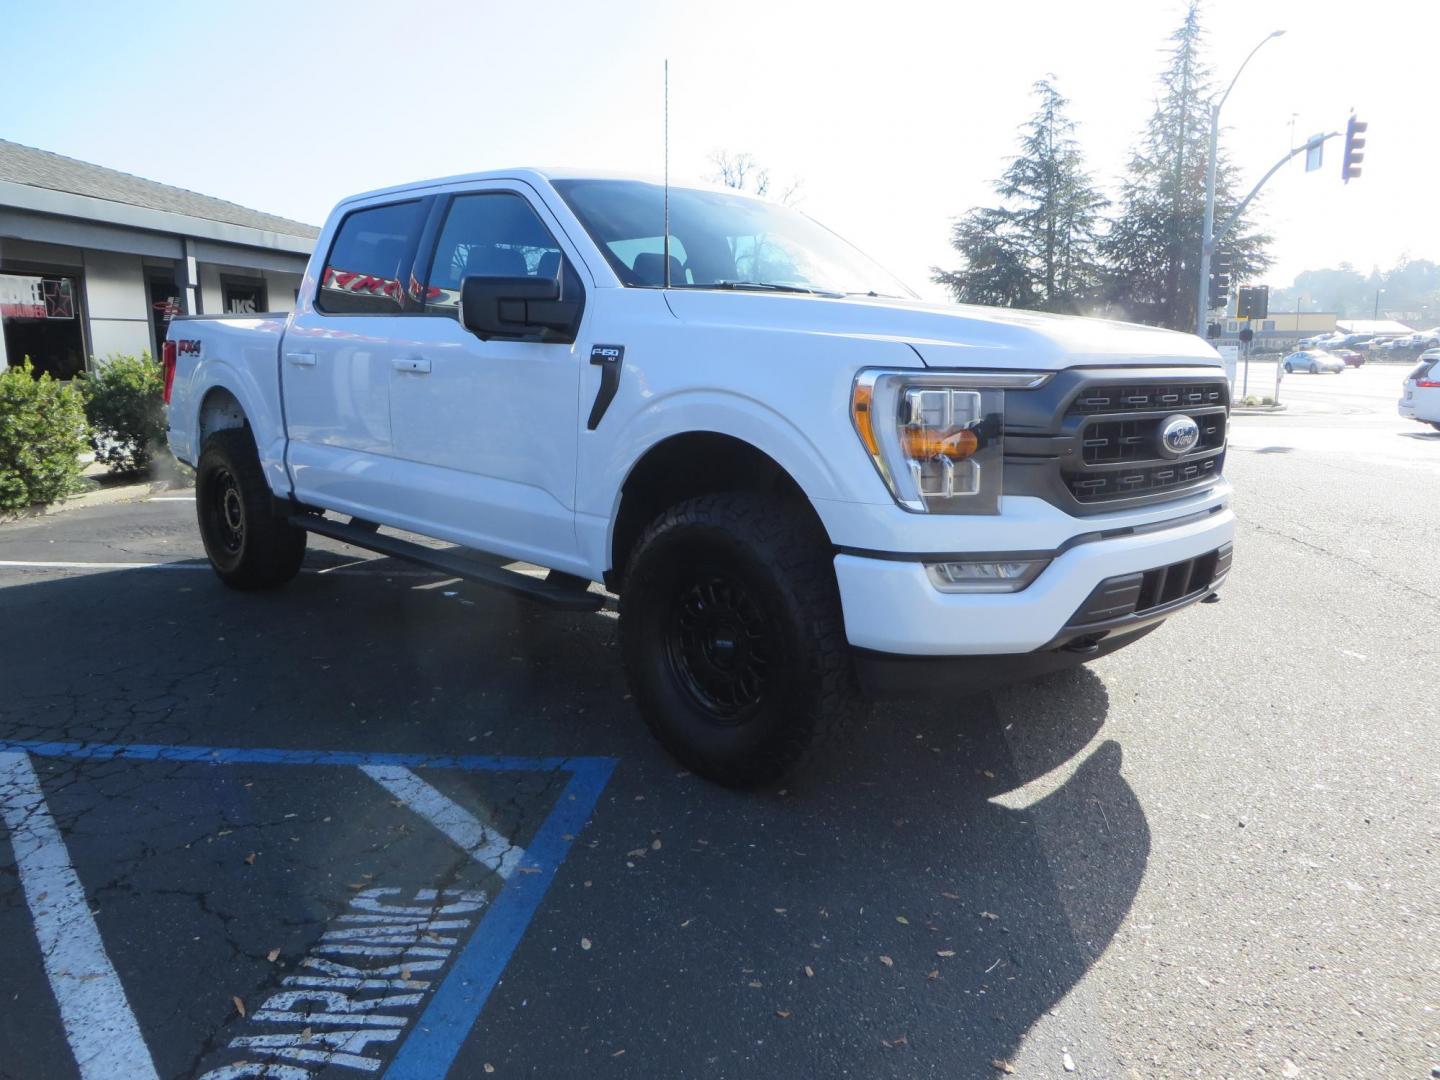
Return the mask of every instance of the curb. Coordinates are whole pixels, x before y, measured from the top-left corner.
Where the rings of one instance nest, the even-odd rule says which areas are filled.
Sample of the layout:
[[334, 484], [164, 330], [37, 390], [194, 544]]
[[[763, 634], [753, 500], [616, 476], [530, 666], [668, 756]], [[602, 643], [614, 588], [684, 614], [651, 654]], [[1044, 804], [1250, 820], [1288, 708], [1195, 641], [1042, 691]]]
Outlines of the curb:
[[44, 506], [32, 507], [16, 512], [0, 514], [0, 524], [33, 519], [89, 506], [113, 505], [139, 501], [152, 495], [174, 490], [193, 491], [192, 485], [167, 481], [151, 481], [147, 480], [89, 491], [70, 496], [58, 502]]
[[1267, 415], [1287, 411], [1287, 405], [1283, 404], [1269, 406], [1232, 407], [1231, 416], [1242, 415]]

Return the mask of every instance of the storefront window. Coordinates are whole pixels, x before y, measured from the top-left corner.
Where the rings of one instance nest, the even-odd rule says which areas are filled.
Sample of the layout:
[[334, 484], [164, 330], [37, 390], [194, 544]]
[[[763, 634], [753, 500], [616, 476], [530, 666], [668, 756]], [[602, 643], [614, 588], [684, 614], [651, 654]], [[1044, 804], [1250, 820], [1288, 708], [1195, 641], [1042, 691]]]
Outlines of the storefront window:
[[221, 277], [223, 312], [228, 315], [252, 315], [267, 311], [267, 302], [264, 282], [255, 280], [233, 279]]
[[179, 291], [173, 278], [151, 278], [148, 285], [154, 356], [160, 356], [160, 348], [166, 338], [170, 321], [181, 312], [181, 303]]
[[27, 356], [38, 372], [47, 372], [57, 378], [67, 379], [86, 370], [83, 334], [77, 306], [79, 284], [76, 278], [64, 275], [8, 273], [0, 275], [0, 322], [3, 326], [6, 356], [11, 365], [19, 365]]

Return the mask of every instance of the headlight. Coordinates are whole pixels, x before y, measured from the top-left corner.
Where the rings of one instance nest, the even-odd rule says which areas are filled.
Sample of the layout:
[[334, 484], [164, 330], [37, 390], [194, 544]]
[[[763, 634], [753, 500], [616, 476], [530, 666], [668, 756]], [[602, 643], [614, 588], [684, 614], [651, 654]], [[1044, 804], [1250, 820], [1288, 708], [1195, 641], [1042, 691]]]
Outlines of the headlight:
[[852, 389], [851, 414], [856, 431], [898, 504], [910, 511], [955, 514], [999, 514], [1002, 491], [1004, 388], [1034, 389], [1050, 379], [1050, 373], [1020, 372], [860, 372]]

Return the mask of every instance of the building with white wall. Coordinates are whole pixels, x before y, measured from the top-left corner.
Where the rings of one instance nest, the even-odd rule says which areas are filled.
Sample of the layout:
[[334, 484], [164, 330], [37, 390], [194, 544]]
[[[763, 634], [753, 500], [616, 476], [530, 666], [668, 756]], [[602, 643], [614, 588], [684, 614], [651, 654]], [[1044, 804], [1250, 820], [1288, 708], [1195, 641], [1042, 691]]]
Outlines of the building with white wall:
[[19, 364], [27, 355], [38, 369], [66, 379], [113, 354], [157, 353], [170, 317], [179, 313], [208, 314], [290, 310], [318, 230], [305, 224], [38, 149], [0, 139], [0, 363]]

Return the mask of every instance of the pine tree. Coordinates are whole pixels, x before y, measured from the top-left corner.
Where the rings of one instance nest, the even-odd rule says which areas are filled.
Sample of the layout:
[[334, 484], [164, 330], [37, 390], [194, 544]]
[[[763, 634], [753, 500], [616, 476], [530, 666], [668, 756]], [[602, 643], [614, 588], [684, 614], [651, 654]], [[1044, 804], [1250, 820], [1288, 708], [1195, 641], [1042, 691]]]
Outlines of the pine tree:
[[[1181, 24], [1173, 34], [1169, 65], [1160, 78], [1160, 92], [1154, 112], [1131, 158], [1123, 184], [1117, 217], [1101, 245], [1110, 273], [1109, 298], [1126, 317], [1187, 332], [1196, 326], [1196, 304], [1209, 144], [1210, 71], [1202, 59], [1203, 34], [1198, 0], [1191, 0]], [[1266, 248], [1270, 240], [1243, 215], [1219, 243], [1234, 254], [1232, 277], [1243, 281], [1269, 266]], [[1235, 170], [1221, 155], [1217, 168], [1215, 221], [1218, 229], [1238, 205]]]
[[1072, 122], [1066, 114], [1067, 101], [1056, 88], [1052, 76], [1035, 84], [1038, 109], [1021, 130], [1020, 150], [995, 186], [1003, 205], [973, 210], [953, 225], [952, 244], [964, 259], [964, 268], [953, 271], [933, 270], [933, 280], [948, 287], [958, 301], [1071, 312], [1079, 310], [1095, 296], [1100, 277], [1098, 251], [1099, 214], [1107, 203], [1086, 172]]

